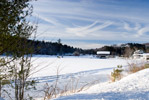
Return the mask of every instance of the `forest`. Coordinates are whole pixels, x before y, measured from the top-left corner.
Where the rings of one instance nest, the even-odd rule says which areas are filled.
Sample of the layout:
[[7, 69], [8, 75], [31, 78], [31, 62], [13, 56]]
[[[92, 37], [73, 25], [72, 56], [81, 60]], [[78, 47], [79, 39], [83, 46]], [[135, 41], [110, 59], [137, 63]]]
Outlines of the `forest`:
[[50, 42], [40, 41], [36, 40], [38, 41], [27, 40], [29, 41], [30, 44], [31, 42], [31, 47], [34, 48], [34, 54], [49, 55], [75, 55], [77, 52], [80, 56], [80, 54], [84, 55], [88, 54], [92, 55], [96, 55], [96, 52], [99, 51], [110, 51], [111, 53], [111, 55], [118, 56], [128, 57], [132, 55], [134, 51], [139, 50], [143, 50], [141, 51], [148, 52], [149, 50], [149, 48], [144, 45], [146, 44], [132, 43], [122, 44], [119, 46], [113, 46], [115, 45], [108, 46], [104, 46], [100, 48], [97, 47], [96, 49], [87, 49], [77, 48], [75, 47], [62, 44], [60, 41], [54, 42]]

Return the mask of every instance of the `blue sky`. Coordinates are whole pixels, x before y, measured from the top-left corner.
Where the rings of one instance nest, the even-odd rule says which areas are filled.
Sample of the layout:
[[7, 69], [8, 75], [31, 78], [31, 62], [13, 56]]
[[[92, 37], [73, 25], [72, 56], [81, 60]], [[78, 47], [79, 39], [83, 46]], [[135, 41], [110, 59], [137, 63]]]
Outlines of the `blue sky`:
[[51, 41], [55, 42], [56, 41], [60, 38], [62, 41], [62, 43], [77, 47], [84, 48], [84, 49], [95, 48], [102, 47], [100, 46], [107, 45], [125, 43], [129, 42], [140, 43], [144, 43], [149, 42], [149, 5], [149, 0], [39, 0], [32, 2], [32, 3], [34, 7], [33, 17], [32, 15], [33, 20], [38, 20], [38, 22], [37, 39], [42, 40]]

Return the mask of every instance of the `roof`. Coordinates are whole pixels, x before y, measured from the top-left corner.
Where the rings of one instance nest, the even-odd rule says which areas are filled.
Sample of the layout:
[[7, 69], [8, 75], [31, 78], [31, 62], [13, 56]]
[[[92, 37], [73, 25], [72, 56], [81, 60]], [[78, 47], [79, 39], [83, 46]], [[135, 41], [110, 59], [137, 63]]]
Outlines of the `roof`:
[[97, 51], [97, 54], [108, 54], [109, 56], [110, 52], [111, 51]]

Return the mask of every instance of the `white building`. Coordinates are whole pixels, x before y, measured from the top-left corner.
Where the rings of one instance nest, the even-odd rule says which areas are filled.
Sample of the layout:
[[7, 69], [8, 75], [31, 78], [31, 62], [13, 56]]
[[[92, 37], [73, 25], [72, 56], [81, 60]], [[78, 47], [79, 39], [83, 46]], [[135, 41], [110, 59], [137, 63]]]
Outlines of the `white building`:
[[110, 55], [110, 51], [97, 51], [97, 57], [102, 58], [106, 58]]
[[140, 59], [149, 60], [149, 53], [144, 53], [143, 51], [139, 50], [138, 50], [134, 52], [133, 57], [135, 59]]

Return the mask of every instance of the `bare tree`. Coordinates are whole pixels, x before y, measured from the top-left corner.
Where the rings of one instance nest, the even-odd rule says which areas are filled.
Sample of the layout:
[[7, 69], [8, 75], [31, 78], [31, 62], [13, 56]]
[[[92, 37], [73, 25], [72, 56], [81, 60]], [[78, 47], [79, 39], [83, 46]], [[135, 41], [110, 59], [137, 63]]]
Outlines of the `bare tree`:
[[124, 57], [128, 57], [132, 56], [132, 55], [134, 51], [134, 50], [129, 47], [126, 47], [124, 51]]

